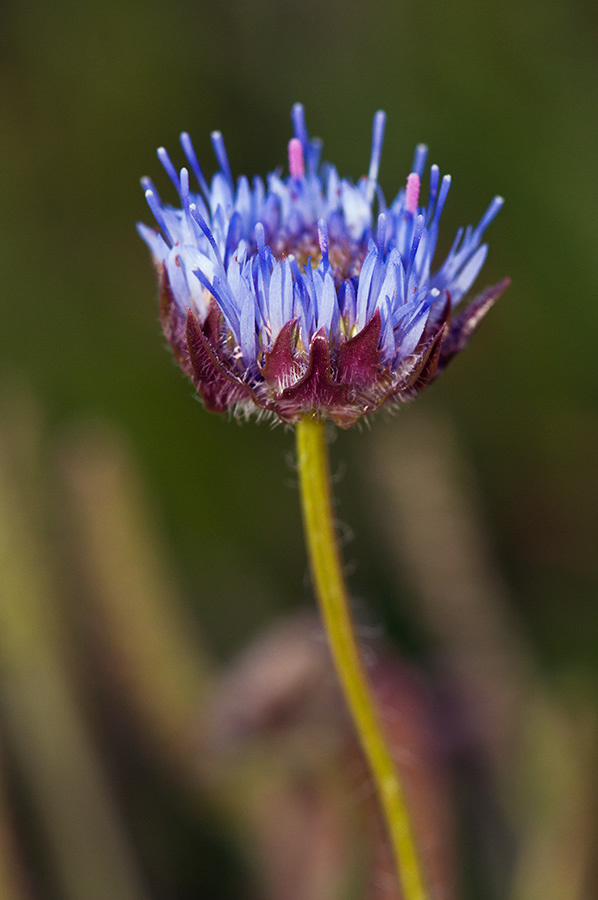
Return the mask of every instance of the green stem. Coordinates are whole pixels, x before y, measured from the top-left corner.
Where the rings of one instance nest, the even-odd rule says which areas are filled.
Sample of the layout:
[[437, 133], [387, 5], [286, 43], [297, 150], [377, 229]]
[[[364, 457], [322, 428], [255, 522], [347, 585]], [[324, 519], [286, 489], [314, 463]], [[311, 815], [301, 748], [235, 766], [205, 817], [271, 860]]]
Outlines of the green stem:
[[297, 448], [304, 526], [314, 582], [332, 655], [349, 710], [374, 781], [395, 857], [398, 879], [405, 900], [423, 900], [426, 896], [406, 802], [395, 764], [386, 742], [360, 656], [342, 571], [334, 526], [326, 439], [324, 422], [309, 416], [297, 424]]

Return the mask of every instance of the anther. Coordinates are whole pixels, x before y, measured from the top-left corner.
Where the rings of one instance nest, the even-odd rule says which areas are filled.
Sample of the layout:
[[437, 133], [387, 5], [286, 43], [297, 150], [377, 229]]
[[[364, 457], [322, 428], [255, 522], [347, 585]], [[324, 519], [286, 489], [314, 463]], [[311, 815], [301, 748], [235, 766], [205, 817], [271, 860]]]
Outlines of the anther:
[[417, 211], [420, 188], [420, 178], [417, 172], [412, 172], [407, 179], [407, 183], [405, 199], [405, 207], [408, 213], [414, 214]]
[[305, 174], [303, 151], [301, 142], [296, 136], [289, 141], [288, 148], [289, 169], [291, 175], [294, 179], [301, 180]]

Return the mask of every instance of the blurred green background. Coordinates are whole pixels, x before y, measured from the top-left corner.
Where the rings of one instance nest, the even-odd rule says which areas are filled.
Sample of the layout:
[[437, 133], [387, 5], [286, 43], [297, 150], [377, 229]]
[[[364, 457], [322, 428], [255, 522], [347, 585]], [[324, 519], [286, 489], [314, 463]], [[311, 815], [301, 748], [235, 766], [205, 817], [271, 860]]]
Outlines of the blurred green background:
[[[352, 0], [159, 3], [154, 0], [106, 0], [100, 5], [6, 0], [0, 18], [0, 255], [2, 263], [1, 372], [6, 385], [15, 385], [11, 415], [18, 416], [21, 392], [31, 395], [43, 421], [40, 457], [52, 493], [52, 463], [66, 429], [97, 420], [110, 423], [129, 442], [178, 590], [215, 659], [225, 664], [275, 619], [311, 603], [292, 463], [292, 433], [262, 425], [239, 426], [203, 412], [169, 355], [157, 321], [155, 274], [133, 224], [151, 220], [138, 180], [148, 174], [170, 196], [154, 148], [163, 144], [177, 157], [179, 131], [189, 130], [207, 174], [213, 171], [209, 131], [223, 131], [234, 174], [264, 174], [285, 161], [292, 103], [304, 102], [309, 130], [324, 139], [324, 157], [354, 179], [366, 171], [373, 113], [380, 107], [389, 113], [380, 180], [388, 198], [403, 184], [416, 142], [429, 143], [432, 161], [454, 177], [441, 230], [446, 251], [458, 226], [478, 219], [495, 192], [504, 195], [507, 203], [488, 233], [490, 252], [478, 288], [510, 275], [513, 282], [468, 349], [417, 403], [422, 415], [445, 417], [471, 470], [513, 616], [546, 683], [558, 684], [572, 672], [590, 699], [595, 693], [598, 658], [598, 472], [596, 243], [598, 232], [598, 12], [587, 0], [478, 3], [381, 2], [365, 5]], [[425, 667], [430, 641], [413, 611], [418, 593], [406, 579], [402, 584], [381, 536], [385, 511], [371, 493], [374, 436], [366, 429], [339, 434], [333, 448], [340, 516], [356, 533], [345, 553], [357, 563], [351, 588], [399, 651]], [[190, 839], [179, 883], [172, 857], [164, 896], [229, 896], [206, 861], [211, 845], [209, 818], [179, 811], [168, 790], [148, 776], [168, 830]], [[415, 408], [407, 407], [392, 420], [381, 414], [371, 427], [400, 448], [403, 428]]]

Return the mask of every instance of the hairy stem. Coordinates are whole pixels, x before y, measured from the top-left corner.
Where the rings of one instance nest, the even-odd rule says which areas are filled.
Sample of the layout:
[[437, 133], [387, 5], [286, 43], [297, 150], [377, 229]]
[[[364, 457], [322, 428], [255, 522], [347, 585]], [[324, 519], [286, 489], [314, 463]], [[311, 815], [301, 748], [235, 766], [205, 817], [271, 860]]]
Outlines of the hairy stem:
[[376, 711], [374, 699], [363, 668], [352, 619], [334, 527], [325, 427], [323, 422], [313, 417], [305, 417], [297, 426], [297, 451], [304, 525], [314, 583], [333, 659], [352, 719], [375, 784], [394, 854], [398, 880], [405, 900], [423, 900], [426, 896], [412, 829], [402, 786]]

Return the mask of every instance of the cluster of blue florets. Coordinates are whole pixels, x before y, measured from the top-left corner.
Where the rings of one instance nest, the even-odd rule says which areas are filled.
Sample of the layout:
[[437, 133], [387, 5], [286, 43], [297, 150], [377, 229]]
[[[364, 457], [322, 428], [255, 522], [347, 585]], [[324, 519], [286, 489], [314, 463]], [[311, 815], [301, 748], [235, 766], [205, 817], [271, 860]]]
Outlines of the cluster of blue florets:
[[[381, 364], [396, 370], [414, 353], [428, 323], [449, 303], [453, 308], [473, 284], [484, 262], [488, 246], [481, 243], [483, 232], [504, 202], [496, 196], [477, 226], [459, 230], [449, 254], [439, 268], [432, 272], [440, 219], [450, 186], [450, 175], [441, 179], [437, 165], [430, 168], [427, 204], [419, 205], [420, 180], [426, 163], [427, 147], [418, 145], [406, 186], [388, 206], [377, 182], [385, 122], [383, 112], [375, 113], [369, 173], [356, 184], [339, 176], [334, 166], [320, 163], [321, 142], [308, 137], [302, 105], [296, 104], [292, 112], [295, 137], [289, 143], [289, 173], [285, 178], [279, 170], [250, 183], [244, 175], [234, 182], [221, 133], [213, 132], [212, 141], [220, 169], [208, 185], [188, 134], [181, 134], [181, 143], [189, 167], [177, 171], [163, 147], [157, 153], [180, 197], [180, 208], [164, 204], [149, 179], [143, 179], [146, 198], [161, 231], [139, 224], [139, 232], [150, 248], [157, 265], [165, 271], [172, 297], [182, 312], [191, 310], [201, 323], [215, 300], [227, 325], [229, 354], [248, 379], [254, 378], [285, 323], [296, 321], [299, 350], [307, 355], [314, 336], [323, 330], [333, 355], [338, 346], [361, 331], [377, 310], [380, 317], [379, 347]], [[199, 190], [190, 190], [189, 169], [195, 177]]]

